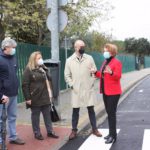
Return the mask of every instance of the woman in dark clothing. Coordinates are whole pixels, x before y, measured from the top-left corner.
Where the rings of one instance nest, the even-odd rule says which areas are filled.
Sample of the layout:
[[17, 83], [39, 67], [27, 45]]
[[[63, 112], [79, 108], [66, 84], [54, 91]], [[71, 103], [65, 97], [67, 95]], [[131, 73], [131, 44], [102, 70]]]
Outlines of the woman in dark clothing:
[[[22, 88], [24, 96], [26, 101], [27, 107], [30, 107], [31, 109], [31, 116], [33, 131], [36, 139], [41, 140], [43, 140], [44, 139], [41, 133], [39, 123], [40, 125], [40, 112], [42, 112], [44, 119], [45, 127], [46, 125], [47, 135], [48, 137], [57, 138], [59, 137], [54, 133], [52, 126], [51, 118], [50, 113], [50, 99], [52, 99], [52, 93], [53, 93], [52, 89], [51, 78], [48, 74], [48, 70], [47, 70], [46, 66], [44, 66], [42, 57], [41, 53], [37, 51], [32, 53], [29, 59], [29, 61], [25, 70], [23, 76]], [[49, 90], [47, 87], [46, 80], [48, 77], [50, 88]]]
[[106, 111], [108, 115], [108, 118], [109, 132], [108, 136], [104, 137], [106, 139], [105, 143], [107, 144], [115, 142], [117, 137], [116, 128], [116, 116], [117, 106], [121, 93], [122, 93], [121, 88], [120, 80], [122, 72], [122, 63], [117, 59], [115, 57], [117, 53], [117, 49], [116, 45], [111, 44], [107, 44], [104, 46], [104, 50], [103, 55], [105, 59], [105, 60], [100, 70], [101, 71], [97, 71], [92, 68], [91, 67], [91, 72], [94, 73], [97, 78], [100, 78], [100, 93], [104, 94], [103, 95], [103, 98]]

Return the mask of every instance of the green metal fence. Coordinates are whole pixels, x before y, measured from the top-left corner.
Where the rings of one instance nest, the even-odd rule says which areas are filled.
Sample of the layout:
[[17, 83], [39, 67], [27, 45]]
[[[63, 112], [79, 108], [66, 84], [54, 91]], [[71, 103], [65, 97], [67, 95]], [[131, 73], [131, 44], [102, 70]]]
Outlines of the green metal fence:
[[150, 56], [145, 56], [145, 61], [144, 59], [145, 63], [144, 61], [145, 68], [146, 68], [150, 67]]
[[123, 65], [122, 72], [124, 73], [129, 72], [135, 70], [135, 56], [131, 55], [118, 55], [117, 58], [121, 61]]
[[16, 52], [18, 63], [19, 64], [18, 75], [20, 83], [19, 93], [18, 100], [19, 103], [24, 101], [24, 99], [21, 88], [22, 78], [23, 73], [24, 69], [27, 64], [29, 57], [31, 53], [38, 50], [39, 52], [40, 50], [42, 54], [44, 59], [48, 59], [50, 56], [50, 48], [48, 47], [41, 46], [29, 44], [21, 43], [19, 43], [17, 47]]
[[[129, 72], [135, 70], [135, 56], [131, 55], [118, 55], [117, 58], [121, 61], [123, 65], [122, 72], [124, 73]], [[102, 63], [104, 60], [104, 58], [102, 54], [98, 52], [89, 52], [89, 54], [93, 56], [95, 62], [97, 67], [98, 70], [102, 64]]]
[[[25, 67], [28, 61], [30, 54], [35, 51], [39, 50], [42, 54], [44, 59], [49, 59], [51, 57], [50, 48], [51, 47], [39, 46], [30, 44], [20, 43], [19, 43], [17, 47], [17, 57], [19, 65], [18, 75], [20, 82], [19, 94], [18, 101], [19, 103], [24, 101], [24, 100], [21, 88], [22, 79], [22, 75]], [[123, 72], [127, 72], [135, 70], [135, 57], [131, 55], [127, 56], [123, 56], [125, 55], [121, 56], [116, 56], [122, 61], [123, 65]], [[60, 89], [62, 90], [66, 88], [66, 84], [64, 80], [64, 70], [66, 58], [65, 57], [65, 51], [64, 49], [60, 49], [60, 53], [61, 69], [60, 85]], [[86, 52], [89, 54], [93, 57], [97, 67], [97, 69], [99, 69], [104, 59], [102, 55], [98, 52]], [[72, 50], [68, 50], [68, 57], [72, 55], [74, 51]]]

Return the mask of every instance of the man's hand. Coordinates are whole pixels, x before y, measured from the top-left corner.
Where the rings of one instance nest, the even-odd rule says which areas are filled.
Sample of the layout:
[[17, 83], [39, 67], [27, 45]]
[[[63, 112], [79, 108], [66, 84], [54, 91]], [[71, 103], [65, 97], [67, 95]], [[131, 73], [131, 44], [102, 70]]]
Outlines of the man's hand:
[[9, 102], [9, 98], [7, 96], [3, 95], [2, 98], [2, 103], [8, 103]]
[[26, 103], [26, 104], [31, 105], [31, 100], [27, 100]]
[[95, 74], [97, 70], [96, 69], [91, 67], [91, 69], [89, 66], [90, 73]]

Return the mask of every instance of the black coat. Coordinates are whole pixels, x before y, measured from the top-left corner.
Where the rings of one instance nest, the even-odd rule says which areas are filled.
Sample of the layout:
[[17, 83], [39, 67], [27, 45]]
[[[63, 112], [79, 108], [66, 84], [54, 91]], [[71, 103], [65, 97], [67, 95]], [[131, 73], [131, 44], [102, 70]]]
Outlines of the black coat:
[[5, 55], [1, 49], [0, 52], [0, 96], [3, 95], [10, 96], [8, 97], [15, 96], [18, 94], [19, 81], [17, 75], [17, 70], [18, 66], [16, 58], [13, 54], [13, 56], [9, 55]]
[[[44, 73], [39, 69], [30, 70], [29, 68], [26, 68], [23, 75], [22, 88], [24, 96], [26, 101], [29, 100], [31, 100], [31, 107], [34, 106], [41, 106], [45, 105], [50, 104], [50, 101], [48, 92], [46, 83], [46, 79]], [[46, 67], [42, 68], [45, 70], [50, 84], [52, 90], [51, 78]]]
[[8, 71], [8, 67], [5, 68], [3, 62], [2, 64], [0, 60], [0, 101], [2, 98], [3, 94], [3, 90], [1, 89], [5, 88], [4, 84], [2, 84], [6, 81], [4, 80], [8, 80], [8, 75], [9, 75]]

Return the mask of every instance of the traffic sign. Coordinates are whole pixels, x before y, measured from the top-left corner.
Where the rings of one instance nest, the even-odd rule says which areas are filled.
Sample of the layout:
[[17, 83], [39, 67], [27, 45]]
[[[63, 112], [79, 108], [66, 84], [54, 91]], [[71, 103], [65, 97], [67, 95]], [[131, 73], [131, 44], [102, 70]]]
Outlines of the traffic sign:
[[47, 9], [50, 8], [51, 8], [52, 4], [52, 0], [47, 0], [47, 4], [45, 5], [47, 5]]
[[[59, 6], [63, 6], [67, 5], [68, 1], [69, 0], [58, 0], [58, 4]], [[54, 0], [47, 0], [47, 9], [50, 8], [52, 8], [52, 4], [53, 2], [52, 1]]]
[[[59, 10], [59, 32], [62, 32], [66, 26], [68, 21], [68, 17], [66, 12], [62, 10]], [[52, 21], [54, 16], [52, 16], [51, 12], [48, 16], [47, 20], [46, 24], [47, 22], [47, 26], [50, 31], [52, 30], [53, 22], [54, 21]]]
[[67, 5], [68, 1], [69, 0], [59, 0], [59, 6], [63, 6]]

